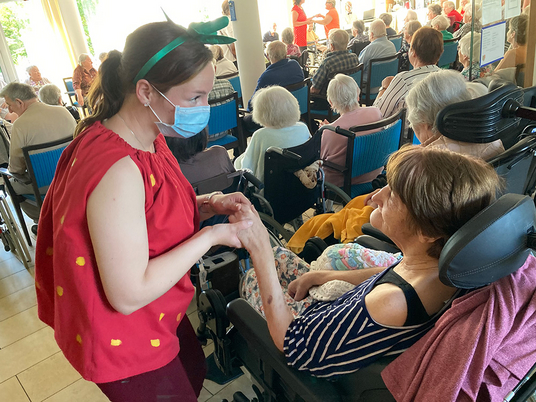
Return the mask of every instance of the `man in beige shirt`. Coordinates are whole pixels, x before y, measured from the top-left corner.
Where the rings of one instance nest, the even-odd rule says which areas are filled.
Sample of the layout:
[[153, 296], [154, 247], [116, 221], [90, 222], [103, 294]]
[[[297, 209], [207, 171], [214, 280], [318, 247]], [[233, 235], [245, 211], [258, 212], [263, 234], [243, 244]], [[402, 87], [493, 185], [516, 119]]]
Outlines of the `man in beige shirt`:
[[[30, 85], [13, 82], [9, 84], [0, 91], [0, 96], [4, 97], [10, 111], [20, 116], [14, 123], [12, 128], [8, 171], [13, 174], [12, 184], [16, 194], [34, 194], [30, 183], [22, 148], [31, 145], [37, 145], [73, 136], [76, 125], [76, 121], [68, 111], [62, 106], [52, 106], [39, 102], [33, 89]], [[20, 206], [28, 216], [36, 222], [39, 217], [39, 207], [25, 200]], [[47, 189], [42, 189], [43, 194]]]

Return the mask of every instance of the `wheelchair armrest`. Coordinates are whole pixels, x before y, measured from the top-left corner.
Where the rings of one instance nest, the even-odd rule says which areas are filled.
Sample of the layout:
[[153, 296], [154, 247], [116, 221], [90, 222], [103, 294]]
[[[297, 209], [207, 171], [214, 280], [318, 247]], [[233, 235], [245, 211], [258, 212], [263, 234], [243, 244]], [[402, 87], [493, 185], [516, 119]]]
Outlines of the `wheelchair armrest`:
[[0, 168], [0, 175], [3, 176], [9, 177], [13, 177], [12, 175], [7, 168]]
[[385, 251], [391, 253], [397, 253], [401, 251], [398, 248], [390, 243], [379, 239], [369, 235], [362, 235], [355, 239], [355, 243], [356, 243], [364, 247], [376, 250]]
[[334, 170], [342, 173], [347, 171], [349, 169], [345, 166], [336, 164], [332, 162], [323, 160], [323, 165]]
[[248, 343], [252, 352], [257, 353], [264, 363], [277, 372], [282, 379], [291, 386], [293, 390], [305, 400], [310, 402], [337, 401], [341, 401], [335, 384], [318, 378], [313, 377], [306, 373], [301, 372], [288, 366], [284, 354], [278, 350], [273, 341], [269, 332], [266, 320], [243, 299], [236, 299], [229, 303], [227, 307], [227, 314], [231, 322]]
[[252, 112], [247, 110], [248, 109], [239, 108], [238, 111], [239, 111], [239, 115], [240, 117], [244, 117], [245, 115], [252, 114]]

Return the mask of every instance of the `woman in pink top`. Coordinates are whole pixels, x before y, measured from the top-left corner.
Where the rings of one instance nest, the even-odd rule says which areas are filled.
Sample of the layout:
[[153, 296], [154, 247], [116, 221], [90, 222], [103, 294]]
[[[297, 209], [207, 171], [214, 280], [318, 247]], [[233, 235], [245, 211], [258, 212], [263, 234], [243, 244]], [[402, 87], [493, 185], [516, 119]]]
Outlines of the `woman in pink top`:
[[[327, 98], [333, 110], [341, 115], [338, 119], [331, 124], [346, 129], [358, 125], [373, 123], [382, 119], [381, 111], [375, 107], [360, 107], [359, 102], [360, 89], [354, 79], [344, 74], [337, 74], [329, 83], [327, 91]], [[321, 159], [327, 161], [340, 165], [344, 165], [346, 160], [347, 138], [332, 131], [324, 131], [321, 144]], [[341, 187], [343, 184], [343, 174], [325, 167], [326, 180], [335, 185]], [[374, 179], [381, 171], [381, 169], [352, 179], [352, 184], [356, 184], [368, 182]], [[372, 131], [363, 131], [355, 134], [362, 135], [368, 134]], [[330, 124], [327, 120], [320, 125]]]

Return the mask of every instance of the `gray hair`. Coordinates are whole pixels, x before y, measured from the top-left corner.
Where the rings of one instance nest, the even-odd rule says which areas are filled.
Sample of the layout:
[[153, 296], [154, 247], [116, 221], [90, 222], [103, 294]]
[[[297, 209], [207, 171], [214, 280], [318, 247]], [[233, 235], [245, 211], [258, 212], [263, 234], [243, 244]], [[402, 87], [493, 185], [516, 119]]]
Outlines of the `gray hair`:
[[482, 15], [482, 9], [480, 4], [476, 3], [475, 6], [475, 14], [473, 15], [472, 11], [472, 7], [471, 2], [464, 7], [464, 13], [468, 15], [468, 17], [474, 18], [475, 22], [479, 22], [480, 23]]
[[437, 15], [441, 15], [442, 11], [442, 9], [440, 5], [438, 4], [431, 4], [428, 6], [428, 10], [432, 12], [437, 16]]
[[[458, 45], [459, 50], [462, 55], [467, 57], [471, 57], [471, 35], [466, 35], [460, 39]], [[472, 61], [474, 63], [480, 60], [480, 55], [481, 35], [475, 32], [473, 35]]]
[[354, 20], [352, 24], [354, 29], [356, 29], [359, 34], [363, 34], [363, 33], [365, 29], [365, 25], [363, 20]]
[[406, 16], [408, 21], [414, 21], [418, 20], [418, 14], [413, 10], [408, 10], [407, 12], [407, 16]]
[[273, 41], [268, 44], [266, 51], [267, 55], [269, 59], [272, 64], [278, 61], [282, 60], [286, 58], [287, 52], [286, 46], [283, 42], [276, 40], [278, 41]]
[[288, 27], [284, 29], [281, 34], [281, 40], [286, 44], [292, 44], [294, 40], [294, 36], [293, 29], [292, 29]]
[[61, 98], [61, 90], [56, 85], [52, 84], [45, 84], [39, 91], [39, 99], [44, 103], [51, 105], [58, 105], [60, 96]]
[[359, 101], [360, 89], [356, 82], [353, 78], [343, 74], [336, 74], [334, 78], [330, 80], [327, 90], [327, 99], [331, 102], [333, 110], [337, 113], [341, 114], [349, 112], [359, 107]]
[[260, 89], [256, 92], [252, 98], [253, 114], [253, 120], [259, 124], [266, 127], [278, 129], [292, 126], [298, 122], [300, 118], [300, 113], [298, 101], [289, 91], [282, 87], [278, 86], [271, 86]]
[[413, 127], [421, 125], [429, 125], [434, 134], [439, 133], [437, 128], [436, 121], [437, 114], [445, 107], [451, 104], [472, 99], [471, 93], [468, 91], [465, 79], [459, 72], [452, 70], [441, 70], [430, 74], [411, 89], [406, 97], [406, 103], [408, 111], [407, 119]]
[[453, 1], [448, 0], [443, 3], [443, 6], [448, 6], [450, 10], [455, 9], [455, 5]]
[[31, 65], [27, 67], [26, 70], [27, 73], [30, 74], [30, 72], [34, 67], [37, 68], [39, 68], [35, 65]]
[[410, 20], [406, 25], [405, 29], [408, 36], [411, 37], [414, 35], [416, 31], [422, 27], [421, 23], [419, 21], [415, 20]]
[[32, 99], [37, 98], [35, 91], [30, 85], [16, 82], [12, 82], [4, 87], [0, 93], [0, 97], [7, 97], [11, 100], [19, 99], [24, 102]]
[[371, 24], [369, 29], [372, 34], [373, 34], [375, 38], [380, 38], [378, 37], [386, 36], [386, 26], [383, 20], [379, 19], [375, 19]]
[[334, 50], [337, 51], [345, 50], [347, 47], [349, 39], [349, 35], [345, 30], [339, 29], [333, 29], [329, 31], [328, 37], [329, 41], [333, 47]]
[[431, 26], [435, 28], [436, 26], [442, 31], [447, 29], [450, 25], [450, 20], [446, 17], [442, 15], [437, 15], [439, 16], [434, 17], [432, 21], [431, 22]]
[[81, 53], [78, 58], [78, 64], [81, 65], [89, 56], [90, 58], [90, 55], [85, 53]]
[[213, 55], [214, 60], [217, 61], [218, 61], [224, 58], [223, 53], [222, 47], [216, 44], [211, 46], [210, 46], [209, 50], [210, 49]]

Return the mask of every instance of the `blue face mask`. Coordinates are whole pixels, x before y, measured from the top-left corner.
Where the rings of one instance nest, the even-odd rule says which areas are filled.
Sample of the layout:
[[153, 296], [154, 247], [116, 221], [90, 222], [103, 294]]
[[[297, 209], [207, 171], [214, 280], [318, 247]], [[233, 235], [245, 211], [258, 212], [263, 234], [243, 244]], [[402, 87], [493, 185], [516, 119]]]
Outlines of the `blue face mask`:
[[158, 118], [159, 122], [155, 122], [161, 133], [165, 136], [183, 138], [190, 138], [203, 130], [208, 125], [210, 114], [210, 106], [182, 107], [175, 105], [163, 94], [155, 88], [154, 89], [171, 104], [175, 107], [175, 115], [174, 124], [170, 124], [164, 123], [154, 111], [150, 105], [148, 105], [154, 115]]

